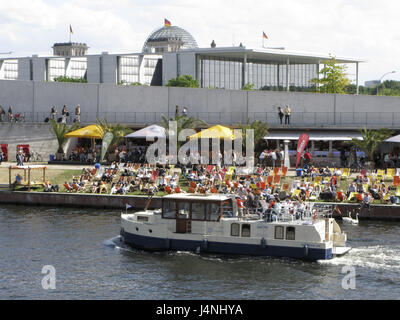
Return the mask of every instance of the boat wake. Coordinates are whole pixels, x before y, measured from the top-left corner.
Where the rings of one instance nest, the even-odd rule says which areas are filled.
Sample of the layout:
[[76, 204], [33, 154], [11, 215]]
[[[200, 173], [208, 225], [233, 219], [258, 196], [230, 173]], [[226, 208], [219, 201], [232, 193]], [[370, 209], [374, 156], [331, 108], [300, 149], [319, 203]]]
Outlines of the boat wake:
[[400, 271], [400, 248], [388, 248], [387, 246], [377, 245], [375, 246], [369, 246], [354, 248], [344, 256], [335, 258], [330, 260], [321, 260], [317, 262], [324, 265], [346, 265], [350, 266], [368, 268], [378, 270], [396, 270]]

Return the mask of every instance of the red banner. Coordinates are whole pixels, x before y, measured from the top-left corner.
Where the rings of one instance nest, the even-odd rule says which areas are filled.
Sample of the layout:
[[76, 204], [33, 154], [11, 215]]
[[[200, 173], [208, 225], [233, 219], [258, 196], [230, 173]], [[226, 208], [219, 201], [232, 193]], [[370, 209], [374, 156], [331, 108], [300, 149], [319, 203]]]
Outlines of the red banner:
[[297, 153], [296, 168], [297, 168], [300, 158], [303, 152], [307, 145], [309, 140], [309, 136], [306, 134], [302, 134], [299, 139], [298, 141], [297, 148]]

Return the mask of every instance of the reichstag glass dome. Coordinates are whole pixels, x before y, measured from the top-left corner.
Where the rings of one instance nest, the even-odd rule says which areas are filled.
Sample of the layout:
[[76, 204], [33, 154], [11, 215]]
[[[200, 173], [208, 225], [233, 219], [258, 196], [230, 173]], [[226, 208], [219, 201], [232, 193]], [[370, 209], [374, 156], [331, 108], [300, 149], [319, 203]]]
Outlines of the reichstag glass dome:
[[177, 51], [180, 49], [186, 49], [197, 48], [198, 46], [196, 41], [190, 33], [183, 29], [179, 27], [175, 26], [164, 26], [151, 33], [146, 40], [143, 47], [142, 52], [150, 52]]

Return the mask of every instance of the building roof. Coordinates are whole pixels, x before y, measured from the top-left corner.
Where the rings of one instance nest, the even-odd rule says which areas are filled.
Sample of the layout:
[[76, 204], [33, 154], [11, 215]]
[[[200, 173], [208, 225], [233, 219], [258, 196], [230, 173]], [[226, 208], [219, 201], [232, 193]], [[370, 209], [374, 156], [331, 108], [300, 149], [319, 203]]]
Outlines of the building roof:
[[324, 131], [312, 131], [308, 132], [302, 131], [287, 131], [271, 132], [263, 138], [266, 140], [298, 140], [301, 134], [306, 133], [309, 135], [309, 140], [324, 141], [348, 141], [354, 138], [361, 140], [362, 138], [361, 133], [348, 131], [340, 132], [332, 130], [328, 130]]
[[156, 30], [149, 35], [144, 44], [142, 52], [147, 52], [148, 46], [149, 43], [154, 42], [170, 40], [179, 40], [183, 42], [181, 48], [186, 49], [197, 48], [198, 46], [196, 41], [190, 33], [183, 29], [177, 26], [165, 26]]
[[[217, 47], [213, 48], [199, 48], [182, 50], [186, 52], [192, 51], [198, 54], [215, 57], [225, 57], [243, 59], [246, 53], [248, 60], [258, 60], [281, 61], [286, 63], [287, 59], [289, 59], [290, 63], [306, 64], [323, 63], [331, 58], [331, 55], [327, 54], [288, 50], [284, 49], [275, 49], [271, 48], [261, 49], [248, 49], [245, 47]], [[366, 60], [358, 58], [345, 57], [339, 56], [334, 56], [337, 63], [348, 63], [365, 62]]]

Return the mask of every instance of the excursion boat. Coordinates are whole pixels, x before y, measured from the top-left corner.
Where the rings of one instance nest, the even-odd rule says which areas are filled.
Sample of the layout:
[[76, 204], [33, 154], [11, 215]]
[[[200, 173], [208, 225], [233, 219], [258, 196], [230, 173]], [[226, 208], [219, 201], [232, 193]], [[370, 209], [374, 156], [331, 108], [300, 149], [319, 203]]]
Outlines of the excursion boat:
[[300, 212], [285, 209], [267, 218], [263, 213], [242, 216], [234, 196], [215, 194], [208, 195], [200, 194], [180, 194], [165, 195], [162, 199], [162, 208], [155, 210], [146, 210], [134, 213], [121, 213], [121, 238], [123, 242], [128, 244], [135, 248], [154, 251], [170, 250], [175, 251], [189, 251], [222, 254], [233, 254], [293, 258], [309, 260], [321, 260], [330, 259], [348, 252], [351, 248], [346, 246], [347, 237], [333, 218], [326, 211], [320, 210], [311, 203], [307, 204], [307, 208]]

